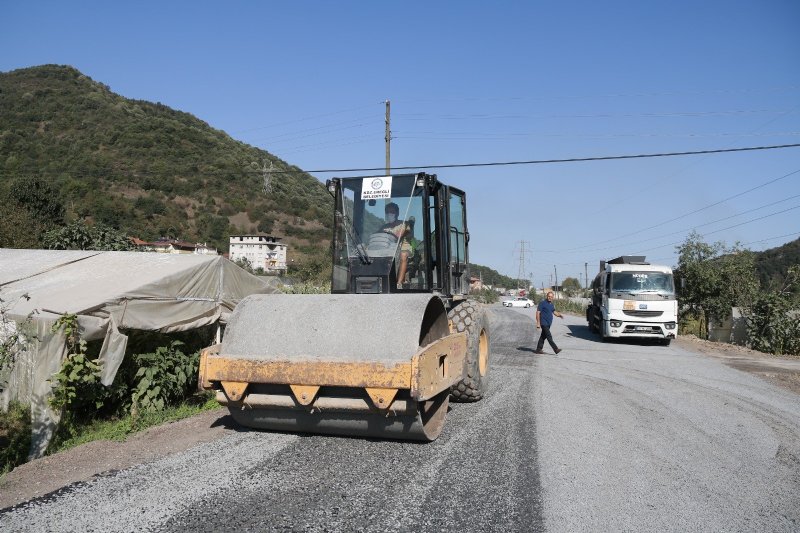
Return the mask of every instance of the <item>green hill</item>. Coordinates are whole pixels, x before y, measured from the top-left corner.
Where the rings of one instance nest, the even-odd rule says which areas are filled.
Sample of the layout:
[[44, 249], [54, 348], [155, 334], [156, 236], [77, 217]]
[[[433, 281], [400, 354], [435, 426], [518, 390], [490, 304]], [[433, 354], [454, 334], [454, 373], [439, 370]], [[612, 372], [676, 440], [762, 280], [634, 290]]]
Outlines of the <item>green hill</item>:
[[793, 265], [800, 265], [800, 238], [780, 246], [760, 252], [756, 252], [756, 268], [759, 279], [763, 287], [767, 287], [771, 284], [775, 286], [780, 286], [783, 282], [789, 267]]
[[[481, 278], [484, 285], [490, 285], [494, 287], [501, 287], [509, 289], [516, 289], [518, 284], [516, 279], [500, 274], [498, 271], [486, 266], [473, 263], [470, 263], [470, 276], [478, 277]], [[529, 280], [522, 280], [523, 285], [527, 284]]]
[[[226, 252], [229, 234], [259, 232], [281, 236], [290, 247], [290, 257], [314, 254], [328, 246], [332, 222], [331, 200], [323, 185], [316, 179], [263, 150], [241, 143], [188, 113], [176, 111], [161, 104], [124, 98], [69, 66], [47, 65], [0, 73], [0, 200], [7, 213], [0, 225], [0, 246], [36, 246], [45, 230], [79, 219], [107, 224], [131, 236], [149, 240], [165, 237], [209, 243]], [[293, 171], [271, 174], [271, 191], [265, 192], [262, 168], [272, 165], [275, 171]]]

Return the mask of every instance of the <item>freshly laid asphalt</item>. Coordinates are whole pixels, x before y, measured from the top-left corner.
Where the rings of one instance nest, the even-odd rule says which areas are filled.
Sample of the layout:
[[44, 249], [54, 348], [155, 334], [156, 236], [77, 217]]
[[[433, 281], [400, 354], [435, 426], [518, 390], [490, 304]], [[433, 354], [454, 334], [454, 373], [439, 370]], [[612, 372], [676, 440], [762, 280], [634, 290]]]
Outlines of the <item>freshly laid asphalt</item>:
[[492, 354], [489, 393], [480, 403], [452, 404], [442, 436], [430, 444], [243, 430], [225, 417], [230, 429], [223, 438], [171, 456], [70, 487], [54, 495], [0, 513], [0, 531], [182, 531], [186, 530], [287, 531], [800, 531], [800, 396], [710, 358], [674, 345], [667, 347], [629, 341], [601, 344], [578, 316], [557, 320], [552, 331], [563, 353], [535, 355], [533, 310], [494, 308], [492, 312]]

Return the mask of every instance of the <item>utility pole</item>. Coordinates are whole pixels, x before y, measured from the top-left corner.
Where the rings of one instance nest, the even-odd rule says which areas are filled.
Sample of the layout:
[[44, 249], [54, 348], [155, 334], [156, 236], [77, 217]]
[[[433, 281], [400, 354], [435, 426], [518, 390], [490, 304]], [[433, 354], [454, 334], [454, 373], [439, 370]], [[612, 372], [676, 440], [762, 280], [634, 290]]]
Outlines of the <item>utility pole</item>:
[[386, 99], [385, 104], [385, 168], [385, 175], [389, 177], [391, 168], [390, 161], [390, 144], [391, 140], [390, 117], [390, 100]]
[[525, 263], [525, 253], [526, 255], [525, 247], [526, 243], [530, 248], [530, 243], [521, 239], [520, 244], [520, 248], [519, 267], [517, 281], [517, 289], [519, 292], [521, 280], [524, 278], [526, 272]]
[[558, 280], [556, 264], [555, 266], [554, 264], [555, 285], [556, 289], [556, 297], [559, 298], [558, 284]]
[[272, 174], [274, 167], [274, 162], [271, 160], [268, 168], [266, 159], [262, 162], [262, 166], [260, 169], [257, 162], [251, 162], [249, 171], [250, 170], [261, 173], [262, 177], [263, 183], [262, 187], [265, 194], [269, 194], [272, 190]]
[[588, 262], [585, 262], [585, 284], [584, 289], [587, 290], [588, 290]]

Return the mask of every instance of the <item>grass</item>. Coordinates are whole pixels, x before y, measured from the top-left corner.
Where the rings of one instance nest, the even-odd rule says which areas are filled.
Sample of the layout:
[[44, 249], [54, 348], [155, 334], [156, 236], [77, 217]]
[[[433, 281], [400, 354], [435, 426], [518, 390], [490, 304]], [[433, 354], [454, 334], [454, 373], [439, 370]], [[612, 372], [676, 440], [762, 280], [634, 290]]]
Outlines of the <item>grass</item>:
[[561, 312], [565, 312], [575, 314], [581, 316], [586, 316], [586, 311], [587, 305], [583, 303], [579, 303], [571, 300], [565, 299], [560, 299], [553, 302], [557, 311]]
[[124, 441], [131, 435], [144, 430], [148, 428], [190, 417], [205, 411], [216, 409], [219, 405], [211, 394], [198, 394], [175, 406], [166, 407], [160, 411], [141, 412], [135, 417], [129, 414], [121, 418], [109, 420], [95, 420], [78, 428], [78, 434], [57, 443], [48, 450], [48, 454], [70, 449], [86, 443], [101, 440]]

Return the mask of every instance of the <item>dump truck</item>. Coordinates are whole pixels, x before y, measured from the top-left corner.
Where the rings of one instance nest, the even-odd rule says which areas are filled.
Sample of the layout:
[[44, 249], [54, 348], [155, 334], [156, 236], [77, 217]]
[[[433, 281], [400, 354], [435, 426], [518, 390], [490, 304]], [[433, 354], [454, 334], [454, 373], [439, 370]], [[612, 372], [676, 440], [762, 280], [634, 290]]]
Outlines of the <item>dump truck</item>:
[[241, 301], [232, 313], [221, 342], [201, 352], [198, 387], [213, 391], [238, 424], [259, 429], [430, 441], [440, 436], [450, 400], [468, 402], [480, 400], [487, 391], [490, 353], [489, 323], [484, 307], [469, 298], [467, 209], [465, 192], [440, 182], [435, 174], [418, 173], [401, 175], [333, 178], [325, 183], [334, 203], [331, 294], [295, 294], [251, 295]]
[[592, 283], [592, 300], [587, 308], [586, 317], [590, 330], [599, 334], [604, 341], [609, 338], [631, 338], [654, 339], [668, 346], [677, 334], [678, 308], [672, 271], [671, 267], [647, 263], [645, 256], [622, 256], [608, 261], [601, 261], [599, 271]]

